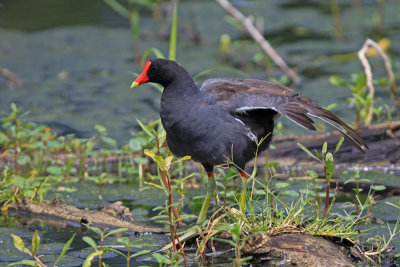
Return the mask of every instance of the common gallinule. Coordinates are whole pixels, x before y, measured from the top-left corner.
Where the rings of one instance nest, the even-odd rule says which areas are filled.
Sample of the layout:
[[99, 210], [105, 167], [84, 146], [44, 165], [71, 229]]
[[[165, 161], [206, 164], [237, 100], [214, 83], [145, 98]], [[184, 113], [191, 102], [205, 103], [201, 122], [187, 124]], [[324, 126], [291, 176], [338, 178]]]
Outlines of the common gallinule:
[[194, 160], [201, 163], [209, 176], [206, 199], [203, 204], [198, 221], [204, 221], [211, 197], [215, 188], [215, 181], [213, 175], [213, 166], [233, 162], [241, 171], [241, 177], [245, 179], [244, 169], [246, 162], [255, 157], [259, 140], [264, 139], [258, 148], [258, 152], [267, 149], [271, 141], [274, 127], [274, 121], [278, 115], [283, 115], [304, 128], [315, 130], [311, 117], [319, 118], [337, 129], [359, 150], [363, 152], [368, 147], [358, 133], [331, 112], [317, 105], [308, 98], [303, 97], [289, 88], [279, 84], [262, 80], [230, 78], [219, 78], [206, 80], [199, 89], [187, 71], [175, 61], [163, 59], [156, 59], [147, 62], [143, 71], [132, 84], [133, 87], [149, 82], [158, 83], [164, 87], [161, 99], [161, 107], [160, 114], [162, 123], [166, 132], [167, 143], [172, 153], [179, 157], [189, 155]]

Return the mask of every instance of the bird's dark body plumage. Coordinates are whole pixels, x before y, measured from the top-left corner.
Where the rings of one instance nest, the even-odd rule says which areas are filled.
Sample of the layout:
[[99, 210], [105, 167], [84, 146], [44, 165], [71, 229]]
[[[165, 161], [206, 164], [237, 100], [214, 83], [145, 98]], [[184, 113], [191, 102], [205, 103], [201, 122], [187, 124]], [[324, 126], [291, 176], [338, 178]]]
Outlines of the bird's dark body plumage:
[[311, 130], [315, 130], [313, 123], [309, 116], [319, 118], [329, 123], [340, 130], [348, 140], [352, 142], [362, 152], [367, 146], [356, 132], [332, 113], [320, 107], [307, 98], [300, 96], [291, 89], [281, 85], [270, 82], [250, 79], [236, 79], [228, 78], [212, 79], [205, 81], [199, 91], [188, 72], [176, 62], [162, 59], [152, 60], [146, 73], [146, 81], [160, 83], [164, 88], [161, 100], [160, 116], [167, 135], [167, 143], [171, 151], [178, 156], [190, 155], [192, 159], [201, 163], [205, 168], [207, 172], [212, 172], [213, 167], [230, 161], [243, 170], [246, 162], [254, 158], [257, 150], [257, 141], [265, 137], [257, 151], [261, 151], [267, 149], [272, 139], [274, 124], [274, 118], [279, 114], [287, 117], [296, 123]]

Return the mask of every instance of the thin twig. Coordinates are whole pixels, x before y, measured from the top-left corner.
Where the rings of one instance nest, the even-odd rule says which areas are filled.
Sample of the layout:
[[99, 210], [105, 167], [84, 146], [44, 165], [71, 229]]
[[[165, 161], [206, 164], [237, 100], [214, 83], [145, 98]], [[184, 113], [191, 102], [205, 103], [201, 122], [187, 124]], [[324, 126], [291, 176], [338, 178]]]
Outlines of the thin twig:
[[358, 56], [364, 68], [364, 70], [366, 77], [366, 83], [369, 90], [370, 100], [370, 102], [367, 117], [364, 123], [366, 125], [370, 125], [372, 120], [373, 112], [374, 99], [375, 89], [373, 84], [372, 75], [371, 65], [369, 63], [366, 57], [366, 53], [370, 44], [369, 43], [370, 39], [367, 39], [367, 40], [362, 47], [358, 52]]
[[269, 56], [280, 69], [292, 80], [294, 84], [298, 84], [300, 82], [300, 78], [297, 75], [286, 63], [275, 50], [270, 44], [257, 29], [254, 25], [250, 17], [246, 17], [227, 0], [216, 0], [229, 14], [240, 21], [251, 36], [261, 47]]
[[393, 100], [397, 110], [398, 117], [400, 118], [400, 100], [396, 92], [395, 78], [389, 58], [386, 54], [380, 47], [377, 43], [370, 39], [367, 39], [362, 47], [358, 52], [358, 56], [363, 66], [366, 75], [367, 85], [371, 99], [367, 117], [365, 124], [367, 125], [371, 124], [373, 113], [373, 109], [374, 97], [375, 89], [373, 85], [372, 74], [371, 67], [366, 57], [367, 50], [370, 46], [374, 47], [382, 58], [384, 62], [385, 67], [389, 77], [389, 89], [391, 96], [392, 100]]

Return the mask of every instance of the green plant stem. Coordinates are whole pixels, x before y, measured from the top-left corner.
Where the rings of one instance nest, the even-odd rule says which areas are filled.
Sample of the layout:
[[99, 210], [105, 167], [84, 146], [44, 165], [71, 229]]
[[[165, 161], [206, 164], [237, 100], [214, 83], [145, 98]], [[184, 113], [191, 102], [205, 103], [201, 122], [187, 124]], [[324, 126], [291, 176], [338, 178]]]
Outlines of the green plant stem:
[[244, 172], [241, 172], [241, 176], [242, 186], [240, 196], [240, 200], [239, 204], [240, 206], [240, 210], [244, 218], [245, 215], [246, 209], [246, 202], [247, 184], [247, 180], [246, 176]]
[[356, 176], [356, 186], [357, 190], [356, 195], [356, 202], [355, 200], [356, 208], [356, 215], [359, 215], [359, 198], [360, 200], [359, 196], [360, 198], [359, 194], [360, 190], [359, 192], [359, 176]]
[[122, 153], [118, 158], [118, 174], [119, 178], [122, 178]]
[[208, 177], [207, 190], [206, 196], [203, 203], [200, 213], [197, 220], [197, 224], [199, 224], [205, 220], [207, 215], [207, 213], [210, 203], [210, 201], [214, 193], [216, 185], [215, 177], [214, 177], [213, 173], [208, 173]]
[[316, 212], [316, 218], [320, 219], [318, 218], [320, 217], [319, 213], [320, 211], [320, 207], [319, 203], [321, 202], [320, 199], [319, 194], [319, 190], [317, 184], [316, 178], [313, 178], [314, 190], [315, 196]]
[[17, 162], [18, 158], [18, 144], [17, 139], [15, 136], [14, 149], [14, 164], [15, 174], [18, 174], [18, 160]]
[[[104, 238], [103, 234], [105, 233], [102, 232], [100, 244], [100, 250], [103, 250], [103, 242]], [[99, 267], [100, 267], [104, 266], [102, 264], [102, 254], [99, 254]]]
[[330, 181], [328, 181], [327, 184], [326, 191], [325, 202], [324, 215], [324, 219], [326, 219], [328, 215], [329, 201], [329, 197], [330, 185]]
[[335, 30], [335, 36], [337, 40], [342, 41], [343, 39], [343, 30], [342, 25], [340, 12], [340, 8], [337, 0], [330, 0], [330, 5], [331, 11], [333, 18]]
[[143, 187], [143, 164], [141, 163], [140, 162], [138, 168], [139, 182], [139, 186], [140, 188]]
[[130, 243], [128, 243], [127, 249], [128, 247], [127, 255], [127, 259], [126, 257], [127, 261], [127, 265], [125, 266], [130, 267], [130, 252], [131, 246], [130, 248]]
[[[182, 224], [182, 221], [180, 220], [178, 211], [176, 207], [171, 205], [175, 202], [173, 202], [172, 194], [172, 190], [170, 184], [170, 178], [168, 174], [169, 173], [166, 173], [160, 168], [159, 167], [162, 178], [163, 183], [167, 191], [169, 196], [171, 196], [169, 205], [171, 208], [173, 212], [174, 216], [177, 221], [178, 227]], [[157, 155], [160, 156], [160, 145], [158, 137], [156, 140], [157, 148]]]
[[44, 172], [43, 164], [44, 154], [44, 149], [41, 149], [39, 158], [38, 169], [39, 174], [45, 173]]

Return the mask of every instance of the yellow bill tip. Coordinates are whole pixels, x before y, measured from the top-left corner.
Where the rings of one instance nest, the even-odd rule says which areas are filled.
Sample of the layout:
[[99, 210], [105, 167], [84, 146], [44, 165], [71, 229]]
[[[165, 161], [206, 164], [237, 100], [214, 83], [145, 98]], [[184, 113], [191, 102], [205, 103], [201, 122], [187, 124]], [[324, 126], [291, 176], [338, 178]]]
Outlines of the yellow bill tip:
[[135, 81], [131, 84], [131, 88], [133, 88], [139, 86], [139, 83]]

